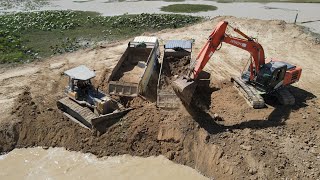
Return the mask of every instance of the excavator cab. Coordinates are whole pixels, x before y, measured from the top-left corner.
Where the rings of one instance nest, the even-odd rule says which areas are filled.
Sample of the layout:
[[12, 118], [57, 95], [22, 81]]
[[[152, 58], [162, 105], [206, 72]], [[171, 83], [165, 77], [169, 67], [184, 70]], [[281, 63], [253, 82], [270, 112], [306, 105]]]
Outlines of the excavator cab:
[[256, 79], [256, 83], [257, 87], [260, 91], [269, 92], [283, 85], [283, 83], [287, 69], [287, 65], [281, 62], [275, 61], [271, 61], [265, 64], [261, 67]]

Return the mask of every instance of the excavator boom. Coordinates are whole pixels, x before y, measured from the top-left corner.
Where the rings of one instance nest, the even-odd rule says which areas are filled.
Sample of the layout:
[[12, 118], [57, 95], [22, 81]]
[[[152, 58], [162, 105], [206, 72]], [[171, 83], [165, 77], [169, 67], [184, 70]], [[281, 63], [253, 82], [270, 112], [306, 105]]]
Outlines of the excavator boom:
[[[258, 72], [260, 66], [264, 64], [264, 52], [262, 46], [251, 38], [243, 33], [239, 29], [231, 28], [246, 39], [232, 37], [226, 34], [226, 30], [228, 26], [228, 21], [220, 21], [209, 36], [205, 44], [200, 51], [194, 62], [194, 66], [191, 66], [190, 71], [187, 76], [178, 78], [177, 80], [173, 82], [173, 87], [180, 98], [187, 104], [191, 103], [192, 96], [197, 86], [197, 81], [198, 76], [205, 66], [210, 59], [212, 55], [217, 49], [222, 42], [230, 44], [250, 52], [254, 61], [254, 64], [250, 64], [251, 73], [249, 78], [253, 80], [255, 75], [254, 72]], [[255, 65], [257, 71], [253, 71]]]
[[217, 25], [208, 38], [208, 39], [205, 44], [200, 51], [189, 71], [186, 76], [182, 77], [180, 77], [175, 81], [173, 83], [173, 88], [177, 94], [183, 101], [184, 103], [188, 104], [192, 101], [192, 96], [197, 86], [196, 82], [195, 81], [202, 70], [206, 64], [209, 60], [211, 56], [215, 51], [220, 44], [224, 36], [228, 23], [224, 21], [222, 21]]
[[196, 59], [196, 63], [195, 67], [191, 67], [193, 68], [193, 79], [196, 79], [199, 74], [205, 66], [213, 54], [221, 43], [224, 37], [227, 26], [228, 26], [228, 22], [224, 21], [223, 21], [219, 23], [218, 24], [208, 38], [208, 39], [203, 47], [199, 53]]
[[[224, 21], [223, 21], [218, 24], [209, 37], [208, 40], [198, 55], [196, 59], [196, 64], [193, 70], [193, 79], [196, 79], [199, 74], [205, 66], [213, 54], [221, 43], [224, 42], [228, 44], [232, 45], [247, 51], [251, 54], [254, 64], [251, 65], [255, 67], [256, 67], [256, 73], [258, 73], [260, 68], [264, 63], [265, 65], [265, 58], [264, 51], [261, 45], [257, 42], [256, 42], [251, 38], [246, 35], [238, 29], [234, 28], [232, 28], [233, 30], [245, 38], [245, 39], [230, 36], [225, 33], [226, 29], [228, 26], [228, 22]], [[252, 80], [254, 76], [253, 71], [250, 77], [251, 81]]]

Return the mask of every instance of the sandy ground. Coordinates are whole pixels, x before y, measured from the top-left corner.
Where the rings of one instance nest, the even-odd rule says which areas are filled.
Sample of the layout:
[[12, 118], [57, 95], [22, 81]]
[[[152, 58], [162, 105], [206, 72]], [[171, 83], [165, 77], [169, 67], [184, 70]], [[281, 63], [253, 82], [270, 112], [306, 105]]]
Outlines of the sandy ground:
[[[91, 133], [66, 120], [55, 107], [56, 100], [63, 96], [63, 90], [68, 81], [62, 76], [64, 70], [83, 64], [96, 71], [98, 75], [96, 84], [104, 84], [110, 71], [115, 65], [127, 46], [127, 41], [110, 44], [106, 44], [104, 48], [88, 49], [53, 57], [41, 62], [37, 62], [16, 67], [0, 67], [0, 79], [1, 83], [0, 92], [0, 123], [0, 152], [8, 151], [15, 147], [48, 146], [62, 146], [72, 150], [90, 152], [100, 156], [126, 154], [146, 156], [163, 154], [173, 161], [193, 167], [210, 177], [229, 179], [316, 179], [320, 177], [320, 132], [319, 128], [320, 118], [320, 102], [317, 98], [320, 94], [320, 83], [318, 79], [320, 66], [318, 62], [320, 45], [311, 35], [305, 33], [297, 26], [280, 21], [268, 21], [241, 19], [233, 17], [219, 17], [212, 20], [188, 27], [174, 30], [164, 30], [156, 34], [144, 34], [158, 36], [161, 44], [170, 39], [195, 39], [193, 57], [198, 53], [214, 26], [221, 20], [228, 20], [233, 26], [237, 27], [247, 34], [257, 38], [264, 48], [267, 57], [274, 57], [302, 67], [303, 71], [301, 80], [289, 89], [297, 99], [296, 105], [292, 107], [277, 106], [271, 98], [267, 109], [255, 110], [249, 107], [243, 99], [227, 80], [233, 75], [239, 75], [250, 56], [248, 53], [234, 47], [224, 44], [222, 48], [214, 54], [205, 69], [211, 73], [211, 89], [198, 89], [198, 99], [203, 100], [208, 107], [208, 111], [204, 112], [196, 108], [186, 109], [181, 109], [175, 112], [160, 111], [153, 103], [143, 103], [143, 107], [130, 112], [118, 122], [108, 126], [96, 137]], [[220, 118], [211, 118], [214, 113], [218, 114]]]

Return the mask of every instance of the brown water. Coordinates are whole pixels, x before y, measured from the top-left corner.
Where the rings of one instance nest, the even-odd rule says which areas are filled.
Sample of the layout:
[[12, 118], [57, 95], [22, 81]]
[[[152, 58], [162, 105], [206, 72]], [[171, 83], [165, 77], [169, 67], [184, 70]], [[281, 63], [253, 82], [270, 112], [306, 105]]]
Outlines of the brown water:
[[97, 158], [91, 154], [85, 154], [78, 152], [70, 152], [62, 148], [52, 148], [45, 150], [39, 147], [39, 148], [16, 149], [5, 155], [0, 156], [0, 179], [30, 179], [34, 180], [39, 179], [57, 179], [61, 180], [78, 179], [111, 179], [115, 180], [119, 179], [137, 179], [141, 180], [146, 179], [158, 180], [167, 179], [179, 179], [184, 180], [207, 179], [192, 168], [174, 163], [162, 156], [143, 158], [126, 155], [114, 157]]

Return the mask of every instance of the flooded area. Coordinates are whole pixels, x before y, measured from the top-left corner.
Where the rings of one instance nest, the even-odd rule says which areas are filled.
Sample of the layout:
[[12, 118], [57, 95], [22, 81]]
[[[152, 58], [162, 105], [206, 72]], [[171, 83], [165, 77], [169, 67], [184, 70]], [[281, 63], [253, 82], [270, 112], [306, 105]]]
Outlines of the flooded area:
[[55, 179], [64, 180], [71, 179], [115, 179], [151, 179], [155, 180], [166, 179], [177, 179], [192, 180], [196, 179], [203, 180], [207, 179], [192, 168], [174, 163], [162, 156], [144, 158], [138, 157], [134, 157], [127, 155], [112, 157], [97, 158], [91, 154], [85, 154], [78, 152], [70, 152], [62, 148], [51, 148], [47, 150], [37, 147], [39, 148], [16, 149], [5, 155], [0, 155], [0, 179]]
[[[165, 13], [160, 10], [161, 6], [166, 6], [172, 4], [186, 3], [191, 4], [202, 4], [213, 5], [219, 8], [215, 11], [211, 11], [195, 13], [191, 13], [192, 15], [213, 17], [218, 16], [232, 16], [267, 20], [271, 20], [275, 19], [279, 20], [283, 20], [289, 23], [293, 23], [297, 12], [298, 14], [297, 22], [304, 26], [309, 27], [314, 32], [320, 33], [320, 3], [220, 3], [213, 1], [198, 0], [196, 1], [172, 2], [156, 1], [115, 1], [97, 0], [83, 1], [61, 0], [56, 0], [51, 2], [37, 9], [40, 10], [70, 10], [93, 11], [98, 12], [106, 16], [121, 15], [126, 13], [130, 14], [149, 13]], [[0, 12], [16, 11], [23, 10], [18, 8], [12, 8], [14, 9], [0, 10]], [[311, 21], [309, 23], [302, 23], [307, 21]]]

